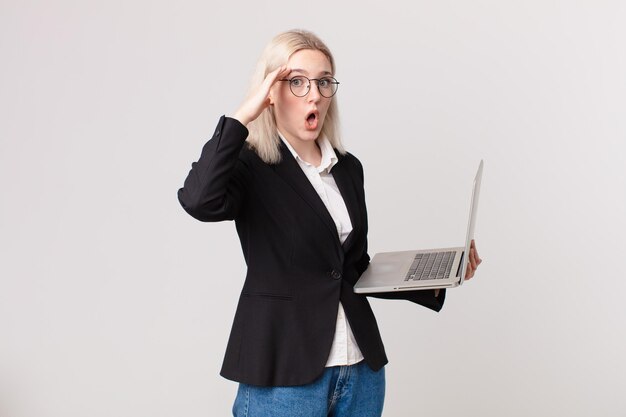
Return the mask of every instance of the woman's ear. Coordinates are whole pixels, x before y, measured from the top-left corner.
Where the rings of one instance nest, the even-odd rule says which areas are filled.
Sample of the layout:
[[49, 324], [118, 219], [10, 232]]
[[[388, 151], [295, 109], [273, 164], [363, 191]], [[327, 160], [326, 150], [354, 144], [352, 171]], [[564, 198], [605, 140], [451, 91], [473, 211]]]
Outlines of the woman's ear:
[[274, 98], [274, 94], [276, 91], [276, 85], [272, 85], [269, 90], [268, 95], [269, 103], [270, 105], [274, 105], [275, 103]]

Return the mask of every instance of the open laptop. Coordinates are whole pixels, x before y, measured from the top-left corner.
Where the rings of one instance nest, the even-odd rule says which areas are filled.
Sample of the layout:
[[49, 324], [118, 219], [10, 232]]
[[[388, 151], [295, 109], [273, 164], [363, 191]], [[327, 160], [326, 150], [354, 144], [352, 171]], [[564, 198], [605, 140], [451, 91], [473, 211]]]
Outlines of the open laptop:
[[433, 249], [377, 253], [371, 261], [369, 267], [362, 275], [354, 287], [354, 293], [392, 292], [425, 289], [450, 288], [462, 285], [464, 280], [471, 240], [474, 238], [474, 231], [484, 162], [481, 160], [474, 180], [465, 246], [441, 249]]

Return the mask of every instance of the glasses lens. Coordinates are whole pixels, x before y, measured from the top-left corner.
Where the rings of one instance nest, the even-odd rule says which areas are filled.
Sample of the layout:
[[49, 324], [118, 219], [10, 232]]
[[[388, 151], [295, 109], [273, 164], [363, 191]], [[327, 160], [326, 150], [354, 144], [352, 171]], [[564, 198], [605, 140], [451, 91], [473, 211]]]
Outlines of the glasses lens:
[[318, 82], [318, 87], [321, 95], [328, 98], [332, 97], [336, 93], [338, 86], [337, 80], [332, 77], [321, 78]]
[[307, 78], [299, 76], [290, 79], [290, 88], [293, 94], [299, 97], [305, 96], [308, 92], [309, 88], [309, 82]]

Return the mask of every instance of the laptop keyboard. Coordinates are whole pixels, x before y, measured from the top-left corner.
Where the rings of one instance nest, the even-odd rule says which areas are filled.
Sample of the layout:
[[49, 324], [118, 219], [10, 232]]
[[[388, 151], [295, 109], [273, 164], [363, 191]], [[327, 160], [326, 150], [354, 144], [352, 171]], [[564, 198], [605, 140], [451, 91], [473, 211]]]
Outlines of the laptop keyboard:
[[419, 253], [416, 255], [414, 260], [404, 281], [412, 281], [449, 278], [450, 272], [454, 258], [455, 251], [447, 251], [445, 252]]

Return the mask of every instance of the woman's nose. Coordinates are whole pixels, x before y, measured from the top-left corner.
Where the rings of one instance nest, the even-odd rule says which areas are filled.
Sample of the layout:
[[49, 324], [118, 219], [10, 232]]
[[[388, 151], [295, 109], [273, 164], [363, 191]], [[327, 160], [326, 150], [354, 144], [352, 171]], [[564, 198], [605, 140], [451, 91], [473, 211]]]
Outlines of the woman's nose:
[[316, 82], [312, 81], [311, 83], [310, 81], [309, 91], [307, 95], [308, 102], [309, 101], [313, 101], [318, 102], [321, 98], [322, 97], [319, 91], [319, 87]]

